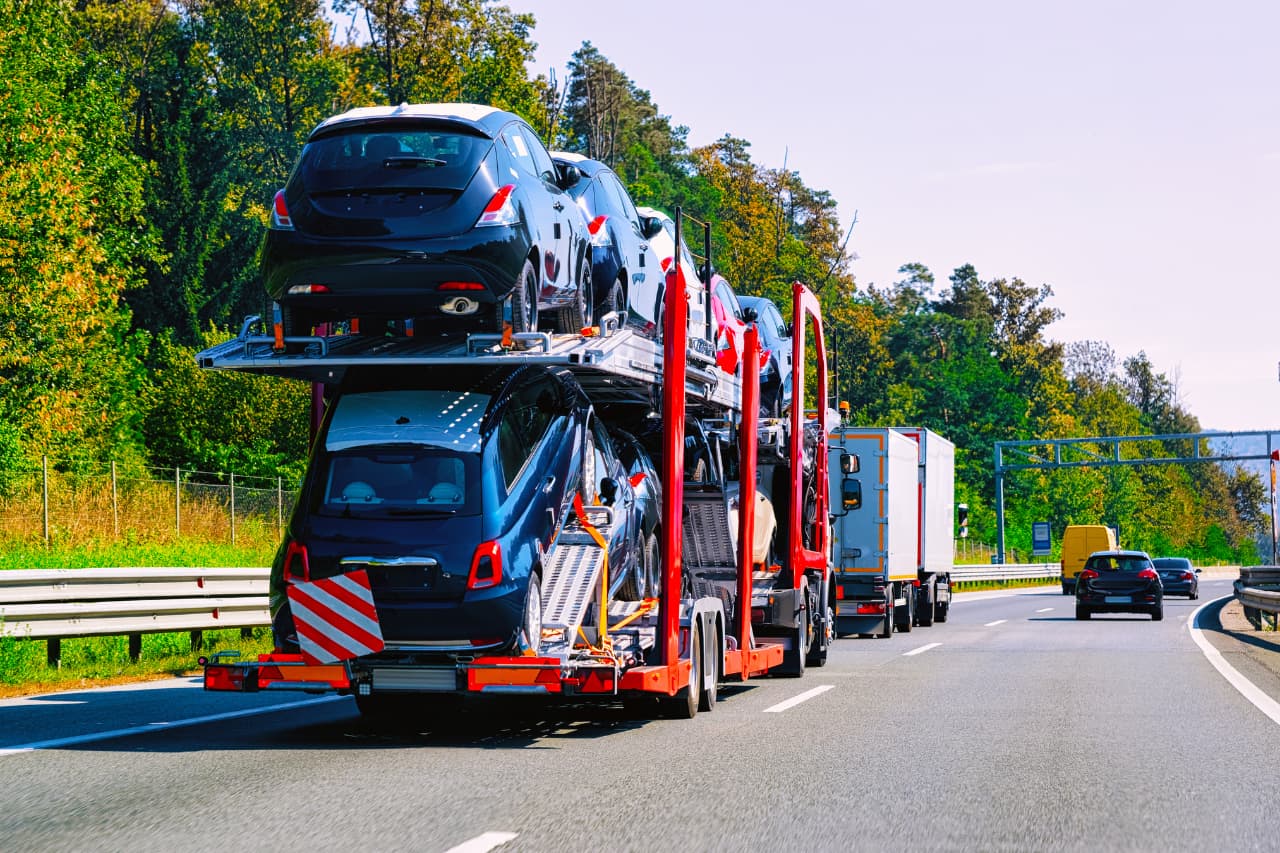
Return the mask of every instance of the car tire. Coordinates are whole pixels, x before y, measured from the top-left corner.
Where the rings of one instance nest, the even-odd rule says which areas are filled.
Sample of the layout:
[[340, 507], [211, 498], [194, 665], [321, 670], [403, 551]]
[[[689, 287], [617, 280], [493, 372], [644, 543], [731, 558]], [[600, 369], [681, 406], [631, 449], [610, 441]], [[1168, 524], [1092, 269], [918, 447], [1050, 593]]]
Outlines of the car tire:
[[578, 334], [585, 328], [593, 325], [594, 317], [594, 295], [589, 264], [584, 264], [582, 277], [574, 291], [572, 302], [561, 310], [559, 320], [559, 331], [568, 334]]
[[619, 328], [625, 325], [627, 310], [624, 291], [620, 279], [614, 281], [608, 292], [600, 304], [597, 315], [600, 319], [612, 311], [617, 315]]
[[[513, 331], [517, 333], [538, 332], [537, 280], [533, 264], [526, 259], [519, 277], [516, 282], [511, 294], [512, 324]], [[501, 302], [497, 307], [497, 328], [501, 332], [503, 323]]]
[[1164, 616], [1162, 603], [1151, 611], [1151, 615], [1152, 621], [1162, 621]]
[[317, 321], [313, 313], [300, 308], [281, 304], [281, 319], [284, 337], [298, 337], [311, 336]]
[[660, 547], [656, 532], [645, 536], [642, 557], [643, 570], [645, 574], [645, 588], [642, 592], [641, 598], [655, 598], [659, 596], [662, 583], [660, 576]]
[[531, 653], [535, 656], [540, 653], [543, 621], [543, 604], [541, 594], [541, 582], [540, 575], [535, 571], [531, 572], [519, 636], [519, 650], [523, 653]]
[[1091, 611], [1087, 608], [1077, 604], [1076, 609], [1075, 618], [1078, 620], [1090, 620], [1091, 616]]

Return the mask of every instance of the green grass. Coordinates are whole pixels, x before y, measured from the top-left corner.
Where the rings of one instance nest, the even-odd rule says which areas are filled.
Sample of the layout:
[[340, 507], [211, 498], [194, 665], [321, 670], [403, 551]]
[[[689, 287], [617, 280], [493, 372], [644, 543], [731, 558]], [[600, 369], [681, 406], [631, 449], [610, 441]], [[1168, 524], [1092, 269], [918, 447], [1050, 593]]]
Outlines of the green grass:
[[46, 547], [27, 543], [10, 543], [0, 550], [0, 570], [106, 567], [269, 567], [274, 550], [262, 546], [236, 547], [222, 543], [213, 543], [197, 540], [185, 540], [172, 543], [109, 542]]
[[[195, 670], [200, 652], [191, 649], [189, 632], [143, 634], [141, 656], [137, 664], [129, 660], [127, 637], [67, 638], [61, 644], [62, 667], [57, 669], [47, 666], [45, 641], [0, 636], [0, 695], [12, 695], [144, 680], [164, 676], [174, 676]], [[249, 658], [272, 650], [270, 628], [252, 628], [252, 637], [242, 639], [240, 629], [204, 631], [204, 649], [209, 652], [225, 649], [236, 649]]]
[[1025, 578], [1021, 579], [972, 581], [956, 581], [951, 584], [954, 592], [965, 592], [1035, 587], [1053, 587], [1060, 588], [1060, 582], [1055, 580]]

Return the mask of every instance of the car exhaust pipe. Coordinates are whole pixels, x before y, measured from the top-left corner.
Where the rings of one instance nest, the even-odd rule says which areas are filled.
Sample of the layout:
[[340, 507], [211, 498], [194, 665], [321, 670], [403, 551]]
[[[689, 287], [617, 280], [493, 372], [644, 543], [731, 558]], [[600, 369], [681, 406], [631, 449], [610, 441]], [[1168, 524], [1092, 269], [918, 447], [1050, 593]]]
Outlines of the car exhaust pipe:
[[460, 297], [446, 302], [441, 305], [441, 312], [456, 316], [466, 316], [476, 313], [480, 306], [480, 302], [464, 297]]

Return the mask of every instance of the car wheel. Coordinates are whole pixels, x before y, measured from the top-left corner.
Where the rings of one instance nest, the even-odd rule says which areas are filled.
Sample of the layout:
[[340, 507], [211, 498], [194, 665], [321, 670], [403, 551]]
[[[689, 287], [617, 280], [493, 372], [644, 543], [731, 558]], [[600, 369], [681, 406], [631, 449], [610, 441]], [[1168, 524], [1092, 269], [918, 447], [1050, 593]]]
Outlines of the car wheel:
[[520, 651], [531, 653], [535, 656], [540, 653], [543, 621], [543, 604], [541, 596], [541, 581], [540, 576], [536, 571], [531, 573], [522, 622], [519, 641]]
[[317, 322], [316, 317], [313, 313], [293, 306], [281, 305], [281, 318], [283, 333], [286, 337], [292, 337], [311, 336]]
[[617, 315], [619, 327], [625, 324], [627, 310], [623, 288], [620, 280], [615, 280], [599, 307], [599, 314], [601, 318], [611, 312]]
[[[526, 260], [511, 295], [512, 321], [513, 331], [517, 333], [538, 331], [537, 282], [532, 263]], [[497, 307], [497, 326], [501, 331], [502, 323], [502, 307], [500, 303]]]
[[656, 534], [649, 534], [645, 539], [642, 557], [643, 588], [641, 592], [641, 598], [649, 598], [656, 597], [660, 594], [661, 580], [659, 576], [660, 566], [660, 547]]
[[561, 310], [559, 321], [559, 329], [562, 333], [571, 334], [578, 334], [583, 329], [593, 325], [594, 317], [594, 293], [591, 280], [590, 265], [584, 264], [582, 277], [574, 293], [572, 302]]
[[1075, 617], [1078, 620], [1089, 620], [1091, 617], [1091, 613], [1089, 609], [1077, 603]]
[[1163, 606], [1160, 605], [1151, 611], [1151, 615], [1152, 621], [1162, 621], [1164, 616], [1163, 611]]

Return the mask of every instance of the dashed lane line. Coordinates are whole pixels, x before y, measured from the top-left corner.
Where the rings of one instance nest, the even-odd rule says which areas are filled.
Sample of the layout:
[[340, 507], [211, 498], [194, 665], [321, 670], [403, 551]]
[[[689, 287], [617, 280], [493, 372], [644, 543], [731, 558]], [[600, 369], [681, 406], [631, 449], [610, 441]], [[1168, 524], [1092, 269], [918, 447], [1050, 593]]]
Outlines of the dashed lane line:
[[1003, 624], [1008, 621], [1005, 619], [1000, 619], [985, 624], [984, 627], [993, 627], [998, 625]]
[[820, 685], [782, 702], [765, 709], [763, 713], [780, 713], [785, 711], [834, 688], [834, 685]]
[[1056, 608], [1049, 607], [1047, 608], [1042, 608], [1035, 611], [1037, 613], [1044, 613], [1053, 611]]
[[1201, 605], [1189, 618], [1187, 624], [1190, 634], [1207, 659], [1229, 683], [1249, 701], [1275, 723], [1280, 725], [1280, 704], [1265, 693], [1226, 661], [1218, 650], [1204, 637], [1203, 632], [1198, 623], [1200, 615], [1206, 608], [1232, 597], [1226, 596]]
[[446, 853], [484, 853], [506, 844], [518, 837], [517, 833], [497, 831], [484, 833], [449, 849]]
[[934, 642], [916, 648], [906, 652], [901, 656], [912, 656], [920, 654], [943, 644], [939, 642]]
[[0, 748], [0, 757], [42, 750], [59, 748], [165, 730], [301, 708], [346, 699], [340, 696], [328, 696], [319, 698], [203, 716], [181, 720], [154, 722], [141, 726], [33, 742]]

